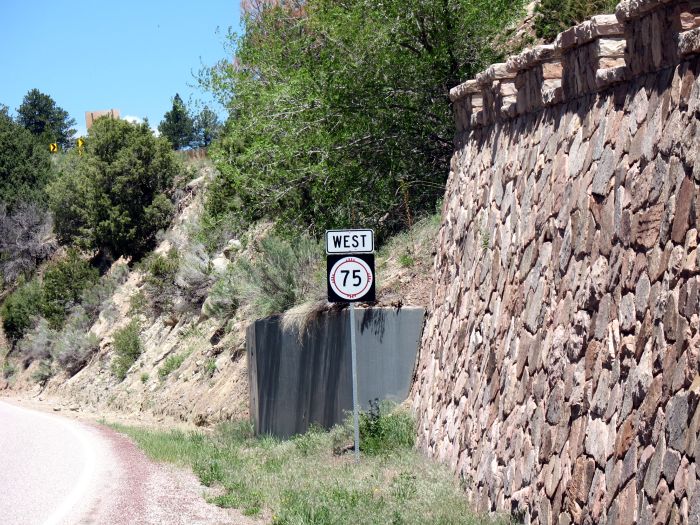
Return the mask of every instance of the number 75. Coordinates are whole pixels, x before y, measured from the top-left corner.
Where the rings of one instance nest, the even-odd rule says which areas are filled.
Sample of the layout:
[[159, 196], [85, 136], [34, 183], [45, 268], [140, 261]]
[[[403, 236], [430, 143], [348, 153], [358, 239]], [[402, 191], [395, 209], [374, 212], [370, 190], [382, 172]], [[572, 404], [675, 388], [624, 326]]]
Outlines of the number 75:
[[[362, 281], [361, 274], [361, 270], [357, 269], [352, 271], [353, 286], [357, 287], [361, 285]], [[350, 270], [341, 270], [340, 274], [344, 274], [343, 281], [343, 287], [347, 286], [347, 281], [350, 274]]]

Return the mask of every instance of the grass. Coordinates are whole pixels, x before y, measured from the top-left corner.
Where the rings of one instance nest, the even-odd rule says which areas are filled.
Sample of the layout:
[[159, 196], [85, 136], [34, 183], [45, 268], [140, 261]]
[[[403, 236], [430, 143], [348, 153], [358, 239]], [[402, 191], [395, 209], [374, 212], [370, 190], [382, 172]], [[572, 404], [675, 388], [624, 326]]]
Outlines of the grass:
[[[204, 485], [221, 487], [220, 493], [209, 501], [221, 507], [234, 507], [251, 516], [271, 516], [274, 525], [389, 524], [476, 524], [509, 523], [508, 519], [502, 519], [478, 516], [471, 512], [454, 476], [443, 467], [427, 459], [408, 445], [414, 438], [412, 421], [403, 414], [387, 422], [378, 423], [385, 433], [377, 433], [372, 453], [364, 453], [360, 464], [355, 464], [352, 454], [335, 455], [334, 451], [352, 442], [350, 428], [346, 425], [328, 432], [317, 429], [284, 442], [270, 437], [254, 437], [249, 423], [226, 423], [211, 434], [178, 431], [164, 432], [114, 425], [116, 429], [131, 436], [154, 460], [170, 462], [192, 468]], [[410, 421], [411, 438], [406, 440], [406, 421]], [[381, 445], [382, 435], [391, 443], [387, 446]], [[381, 420], [388, 415], [383, 413], [377, 416]]]
[[158, 371], [159, 376], [162, 381], [171, 373], [179, 368], [185, 360], [193, 351], [189, 351], [181, 354], [172, 355], [166, 358], [163, 364]]
[[398, 254], [398, 262], [401, 267], [407, 268], [419, 265], [431, 265], [433, 260], [432, 249], [441, 224], [441, 213], [436, 213], [418, 220], [411, 229], [398, 234], [393, 237], [377, 251], [377, 257], [380, 262]]
[[207, 377], [211, 378], [215, 374], [217, 370], [217, 366], [216, 361], [214, 358], [210, 358], [205, 361], [204, 366], [204, 373]]

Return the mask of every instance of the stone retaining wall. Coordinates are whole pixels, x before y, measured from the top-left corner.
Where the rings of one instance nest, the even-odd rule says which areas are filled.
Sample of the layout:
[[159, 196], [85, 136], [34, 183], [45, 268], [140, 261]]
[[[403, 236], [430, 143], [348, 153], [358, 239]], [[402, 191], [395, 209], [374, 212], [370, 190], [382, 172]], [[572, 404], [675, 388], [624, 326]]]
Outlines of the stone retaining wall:
[[700, 55], [700, 2], [633, 0], [618, 5], [616, 15], [601, 16], [560, 34], [555, 44], [526, 51], [452, 90], [457, 126], [456, 151], [453, 157], [435, 263], [436, 287], [424, 333], [412, 396], [418, 419], [421, 446], [456, 469], [477, 509], [514, 512], [530, 523], [700, 523], [700, 406], [700, 260], [698, 256], [700, 157]]

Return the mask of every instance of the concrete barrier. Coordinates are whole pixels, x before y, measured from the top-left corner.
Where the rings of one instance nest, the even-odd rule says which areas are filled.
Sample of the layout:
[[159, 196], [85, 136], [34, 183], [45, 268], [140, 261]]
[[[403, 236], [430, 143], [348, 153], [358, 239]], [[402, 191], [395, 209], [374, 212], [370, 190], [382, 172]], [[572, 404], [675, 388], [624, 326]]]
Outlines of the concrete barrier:
[[[295, 331], [283, 331], [279, 315], [259, 320], [248, 326], [246, 344], [249, 364], [250, 410], [257, 433], [285, 437], [303, 433], [313, 424], [328, 428], [343, 421], [347, 412], [352, 410], [352, 397], [349, 310], [324, 312], [309, 325], [301, 336]], [[356, 310], [358, 357], [358, 388], [360, 405], [367, 410], [370, 401], [376, 399], [402, 402], [409, 394], [425, 312], [423, 308], [372, 308]]]

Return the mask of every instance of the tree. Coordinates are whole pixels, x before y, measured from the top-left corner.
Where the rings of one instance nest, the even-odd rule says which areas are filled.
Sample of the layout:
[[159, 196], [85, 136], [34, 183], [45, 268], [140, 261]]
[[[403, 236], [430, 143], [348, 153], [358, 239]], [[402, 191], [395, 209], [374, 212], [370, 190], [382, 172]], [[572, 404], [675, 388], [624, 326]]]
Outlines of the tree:
[[172, 109], [164, 115], [163, 121], [159, 124], [158, 129], [162, 136], [168, 139], [172, 145], [173, 149], [178, 150], [191, 146], [194, 136], [194, 127], [193, 120], [179, 94], [176, 94], [173, 100]]
[[27, 275], [35, 269], [38, 263], [49, 258], [58, 247], [53, 237], [52, 218], [50, 213], [33, 203], [18, 205], [12, 213], [8, 212], [4, 204], [0, 203], [0, 290], [4, 285], [13, 283], [23, 275]]
[[109, 119], [98, 119], [87, 134], [83, 157], [72, 152], [73, 158], [49, 187], [50, 205], [55, 216], [57, 236], [62, 243], [70, 243], [87, 250], [98, 250], [100, 256], [109, 261], [124, 255], [139, 258], [154, 246], [156, 232], [168, 226], [174, 207], [168, 195], [174, 178], [183, 171], [165, 138], [155, 138], [147, 124], [131, 124], [123, 120]]
[[221, 176], [214, 182], [206, 210], [215, 218], [231, 215], [243, 224], [266, 217], [295, 230], [305, 230], [317, 234], [328, 228], [354, 226], [374, 227], [380, 237], [409, 226], [416, 215], [432, 213], [443, 194], [453, 148], [454, 125], [448, 89], [471, 77], [502, 54], [496, 39], [519, 13], [523, 1], [497, 0], [390, 0], [379, 3], [372, 0], [308, 0], [302, 9], [282, 3], [254, 9], [254, 16], [246, 17], [243, 35], [229, 37], [236, 54], [235, 61], [225, 60], [207, 71], [201, 80], [229, 111], [229, 118], [214, 153]]
[[38, 143], [31, 133], [13, 120], [8, 114], [6, 108], [0, 106], [0, 203], [4, 203], [9, 212], [20, 203], [39, 202], [45, 199], [44, 188], [51, 175], [51, 167], [48, 148]]
[[199, 114], [194, 118], [194, 143], [199, 147], [207, 147], [211, 144], [213, 140], [217, 139], [221, 132], [222, 126], [215, 112], [211, 110], [208, 106], [205, 106]]
[[39, 137], [41, 142], [47, 145], [51, 143], [57, 143], [64, 148], [72, 147], [74, 141], [73, 137], [76, 132], [73, 128], [76, 124], [76, 120], [69, 116], [68, 112], [56, 105], [55, 101], [48, 95], [41, 92], [37, 89], [32, 89], [25, 96], [22, 103], [18, 109], [18, 122], [35, 136]]

